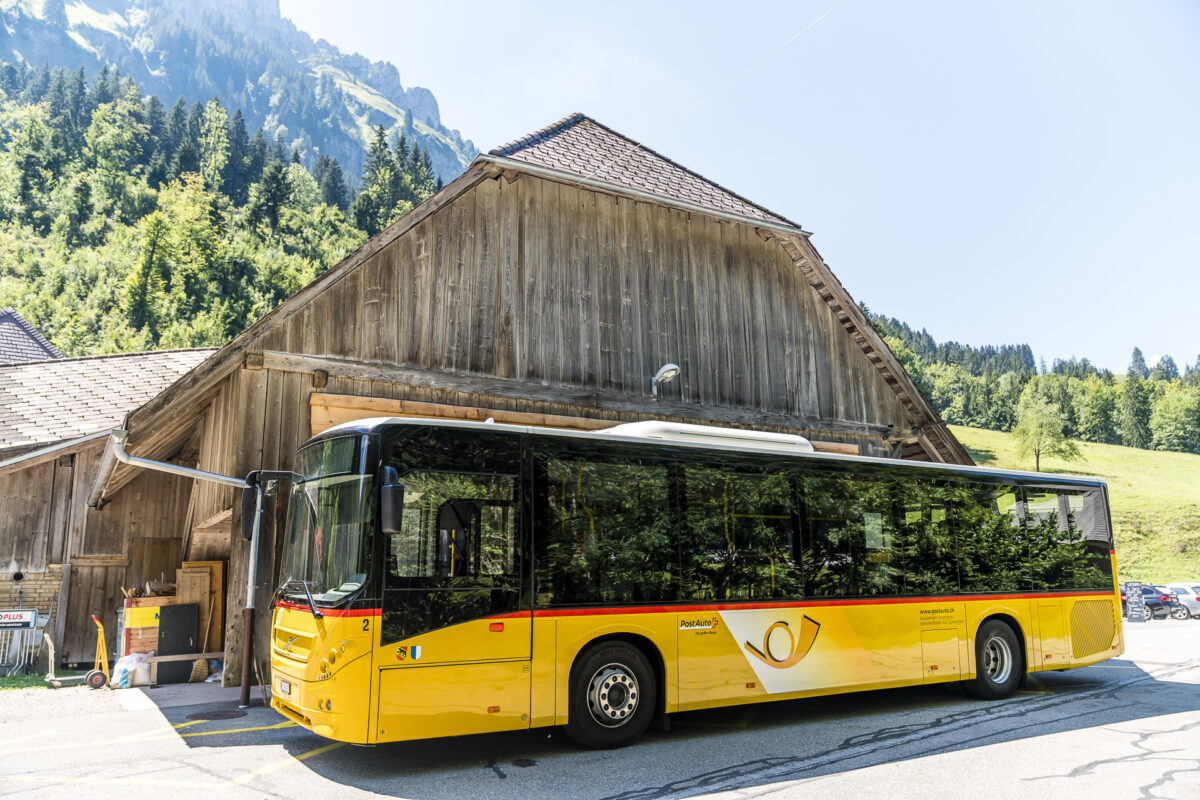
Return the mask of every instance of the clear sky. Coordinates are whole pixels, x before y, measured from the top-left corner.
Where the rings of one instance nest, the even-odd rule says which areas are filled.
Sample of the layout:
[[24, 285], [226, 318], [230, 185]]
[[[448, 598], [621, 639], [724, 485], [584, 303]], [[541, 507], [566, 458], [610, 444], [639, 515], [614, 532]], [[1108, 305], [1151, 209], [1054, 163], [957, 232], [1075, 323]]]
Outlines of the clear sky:
[[364, 0], [281, 0], [283, 14], [315, 38], [398, 66], [404, 85], [430, 88], [440, 103], [442, 121], [486, 151], [579, 110], [814, 232], [813, 242], [855, 299], [944, 339], [977, 345], [1029, 342], [1039, 358], [1080, 357], [1122, 373], [1136, 344], [1151, 359], [1168, 352], [1181, 367], [1200, 357], [1200, 3], [1190, 1], [1042, 0], [845, 0], [817, 24], [697, 110], [686, 113], [834, 6], [835, 0], [687, 2], [368, 2]]

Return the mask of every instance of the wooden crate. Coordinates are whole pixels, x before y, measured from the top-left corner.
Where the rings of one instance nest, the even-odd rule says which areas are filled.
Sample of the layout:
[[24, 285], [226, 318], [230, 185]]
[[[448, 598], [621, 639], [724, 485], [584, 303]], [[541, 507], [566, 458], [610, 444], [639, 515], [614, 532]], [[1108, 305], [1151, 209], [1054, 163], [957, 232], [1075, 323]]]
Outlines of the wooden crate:
[[184, 561], [180, 571], [206, 570], [208, 574], [208, 588], [206, 597], [190, 600], [182, 600], [178, 602], [197, 602], [200, 607], [200, 621], [198, 634], [202, 636], [207, 624], [209, 609], [212, 608], [212, 622], [208, 629], [208, 641], [200, 643], [200, 650], [210, 652], [222, 651], [224, 647], [224, 561]]
[[158, 637], [158, 608], [176, 603], [176, 596], [162, 596], [143, 598], [127, 598], [124, 602], [124, 616], [122, 640], [120, 644], [121, 656], [133, 653], [148, 653], [156, 650]]

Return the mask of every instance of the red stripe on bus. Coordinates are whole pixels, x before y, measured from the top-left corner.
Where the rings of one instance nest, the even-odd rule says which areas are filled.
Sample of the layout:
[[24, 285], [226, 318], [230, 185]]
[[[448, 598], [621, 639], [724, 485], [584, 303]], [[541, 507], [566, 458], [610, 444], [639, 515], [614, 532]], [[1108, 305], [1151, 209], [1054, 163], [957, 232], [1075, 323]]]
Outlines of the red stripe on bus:
[[774, 609], [874, 605], [908, 604], [921, 603], [1034, 599], [1077, 597], [1112, 597], [1114, 592], [1108, 591], [1013, 594], [898, 598], [874, 598], [816, 601], [789, 601], [758, 603], [730, 603], [695, 605], [587, 608], [540, 609], [533, 612], [535, 617], [577, 616], [658, 613], [689, 613], [709, 611]]
[[[478, 618], [489, 620], [547, 617], [663, 613], [691, 613], [707, 611], [745, 610], [905, 604], [948, 602], [1053, 599], [1077, 597], [1112, 597], [1114, 592], [1104, 590], [1098, 591], [1043, 593], [865, 598], [837, 600], [805, 600], [752, 603], [734, 602], [711, 604], [655, 606], [628, 606], [546, 609], [509, 612]], [[347, 610], [321, 609], [326, 616], [342, 617], [381, 616], [381, 608]], [[278, 607], [301, 611], [311, 611], [308, 606], [278, 600]]]
[[[318, 607], [323, 615], [333, 617], [348, 617], [381, 616], [381, 608], [361, 609], [330, 609]], [[307, 605], [301, 604], [297, 604], [285, 601], [277, 601], [276, 605], [281, 608], [300, 611], [311, 612], [311, 608]]]

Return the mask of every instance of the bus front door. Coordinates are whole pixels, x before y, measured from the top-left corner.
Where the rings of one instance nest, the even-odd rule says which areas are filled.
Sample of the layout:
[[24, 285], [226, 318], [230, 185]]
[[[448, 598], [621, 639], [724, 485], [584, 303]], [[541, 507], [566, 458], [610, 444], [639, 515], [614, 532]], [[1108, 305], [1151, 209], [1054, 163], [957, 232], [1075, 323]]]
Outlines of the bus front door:
[[[522, 729], [529, 726], [531, 627], [531, 612], [519, 610], [519, 563], [511, 493], [493, 484], [505, 476], [448, 476], [438, 473], [423, 485], [419, 477], [405, 476], [405, 529], [389, 543], [388, 570], [406, 588], [385, 588], [378, 676], [378, 710], [375, 741], [380, 742]], [[449, 487], [457, 496], [439, 494]]]

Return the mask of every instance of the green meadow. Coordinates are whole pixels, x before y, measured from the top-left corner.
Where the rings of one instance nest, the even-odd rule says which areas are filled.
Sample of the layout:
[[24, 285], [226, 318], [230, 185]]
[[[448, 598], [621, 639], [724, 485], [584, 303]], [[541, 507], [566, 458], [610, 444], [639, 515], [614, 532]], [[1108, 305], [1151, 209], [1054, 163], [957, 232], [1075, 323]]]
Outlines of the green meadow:
[[[1041, 467], [1043, 472], [1101, 477], [1108, 483], [1120, 579], [1159, 583], [1200, 579], [1200, 455], [1135, 449], [1121, 446], [1078, 442], [1083, 459], [1071, 462], [1043, 457]], [[949, 427], [979, 465], [998, 468], [1034, 470], [1033, 456], [1019, 457], [1016, 438], [1007, 433], [960, 426]]]

